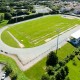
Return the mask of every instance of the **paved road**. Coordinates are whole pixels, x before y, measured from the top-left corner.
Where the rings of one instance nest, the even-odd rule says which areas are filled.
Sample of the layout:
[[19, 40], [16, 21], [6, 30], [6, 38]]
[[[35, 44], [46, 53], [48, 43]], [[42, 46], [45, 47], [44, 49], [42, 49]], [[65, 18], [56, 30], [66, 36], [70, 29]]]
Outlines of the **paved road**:
[[[22, 67], [20, 67], [24, 70], [28, 69], [30, 67], [40, 60], [45, 56], [51, 51], [56, 49], [56, 44], [57, 38], [54, 38], [54, 39], [40, 46], [32, 48], [14, 48], [7, 45], [2, 42], [2, 40], [0, 40], [0, 49], [4, 51], [4, 52], [8, 52], [10, 54], [17, 54], [17, 55], [22, 63], [25, 65]], [[59, 47], [64, 46], [62, 45], [66, 44], [66, 41], [71, 34], [80, 29], [80, 26], [77, 26], [77, 27], [66, 32], [61, 34], [59, 37]], [[3, 31], [9, 27], [12, 26], [11, 24], [10, 26], [6, 26], [1, 29], [0, 30], [0, 35], [2, 32]]]

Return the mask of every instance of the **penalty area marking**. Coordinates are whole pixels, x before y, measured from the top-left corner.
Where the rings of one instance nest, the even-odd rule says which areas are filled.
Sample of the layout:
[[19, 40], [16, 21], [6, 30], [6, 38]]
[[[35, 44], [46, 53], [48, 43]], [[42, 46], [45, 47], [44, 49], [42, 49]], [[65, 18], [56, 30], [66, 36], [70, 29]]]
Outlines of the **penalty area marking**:
[[7, 31], [10, 36], [16, 41], [21, 48], [26, 47], [16, 39], [9, 31]]

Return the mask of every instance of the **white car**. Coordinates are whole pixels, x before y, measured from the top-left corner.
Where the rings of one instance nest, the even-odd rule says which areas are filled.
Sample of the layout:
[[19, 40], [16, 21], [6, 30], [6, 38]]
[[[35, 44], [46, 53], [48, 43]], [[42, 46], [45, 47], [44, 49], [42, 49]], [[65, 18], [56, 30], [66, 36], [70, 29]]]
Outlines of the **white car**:
[[6, 72], [4, 72], [1, 78], [1, 80], [4, 80], [6, 76]]
[[68, 38], [67, 41], [70, 41], [70, 38]]

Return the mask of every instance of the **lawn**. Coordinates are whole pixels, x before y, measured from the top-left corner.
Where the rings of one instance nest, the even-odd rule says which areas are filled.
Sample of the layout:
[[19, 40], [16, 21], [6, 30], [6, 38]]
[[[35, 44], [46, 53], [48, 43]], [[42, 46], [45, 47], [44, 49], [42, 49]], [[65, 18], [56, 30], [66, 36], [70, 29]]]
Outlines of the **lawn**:
[[72, 53], [76, 48], [69, 43], [67, 43], [67, 44], [63, 46], [63, 47], [58, 50], [58, 54], [57, 55], [59, 59], [59, 60], [63, 60], [66, 56]]
[[46, 58], [43, 59], [36, 64], [28, 70], [24, 72], [27, 77], [32, 80], [40, 80], [42, 75], [45, 73], [45, 68], [46, 68], [45, 64], [46, 62]]
[[[28, 70], [24, 72], [27, 77], [28, 75], [28, 79], [29, 78], [32, 80], [40, 80], [41, 76], [45, 73], [46, 65], [45, 67], [46, 61], [46, 57], [44, 58], [32, 67]], [[67, 44], [63, 46], [59, 51], [58, 49], [58, 56], [59, 60], [62, 60], [68, 55], [74, 51], [75, 47], [74, 48], [71, 44], [67, 43]], [[76, 80], [76, 79], [75, 78], [75, 80]]]
[[61, 30], [61, 32], [71, 27], [73, 27], [78, 24], [80, 24], [80, 20], [78, 19], [72, 19], [64, 18], [60, 15], [57, 15], [53, 16], [49, 16], [40, 18], [36, 20], [31, 20], [33, 21], [26, 22], [19, 24], [18, 24], [7, 29], [1, 34], [1, 38], [3, 41], [5, 43], [10, 46], [15, 47], [21, 47], [12, 37], [8, 32], [10, 32], [20, 43], [24, 45], [24, 47], [33, 47], [41, 45], [45, 43], [47, 43], [45, 42], [49, 39], [53, 39], [53, 35], [54, 37], [57, 33], [56, 31], [59, 27]]
[[0, 61], [1, 63], [5, 63], [9, 65], [13, 71], [14, 73], [18, 75], [17, 78], [17, 80], [29, 80], [25, 75], [23, 72], [23, 71], [20, 70], [16, 63], [12, 58], [5, 56], [1, 54], [0, 55]]
[[71, 60], [70, 63], [69, 61], [67, 65], [69, 68], [69, 72], [68, 77], [69, 75], [70, 80], [80, 80], [80, 62], [77, 58], [76, 56], [74, 59], [77, 65], [75, 65], [77, 66], [73, 65], [73, 60]]
[[0, 24], [0, 28], [1, 28], [7, 25], [8, 21], [9, 20], [3, 20]]

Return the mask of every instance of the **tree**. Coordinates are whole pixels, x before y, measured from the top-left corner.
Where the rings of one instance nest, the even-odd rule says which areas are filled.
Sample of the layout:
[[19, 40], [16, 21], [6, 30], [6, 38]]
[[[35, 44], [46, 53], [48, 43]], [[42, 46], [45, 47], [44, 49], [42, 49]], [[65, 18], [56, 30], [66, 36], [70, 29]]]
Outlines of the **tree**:
[[76, 49], [75, 51], [75, 55], [78, 55], [79, 53], [79, 49]]
[[61, 80], [61, 74], [62, 73], [58, 72], [55, 77], [56, 79], [57, 80]]
[[46, 74], [44, 74], [41, 79], [42, 80], [49, 80], [49, 76]]
[[69, 70], [67, 66], [66, 65], [64, 68], [66, 76], [67, 74], [68, 76]]
[[58, 58], [56, 54], [56, 52], [55, 54], [52, 50], [47, 57], [46, 65], [49, 66], [55, 66], [58, 62]]
[[0, 23], [1, 21], [1, 14], [0, 16]]
[[70, 78], [68, 77], [66, 77], [65, 80], [70, 80]]
[[22, 10], [20, 9], [16, 11], [17, 15], [23, 15], [24, 14]]
[[55, 80], [57, 79], [53, 76], [51, 76], [50, 80]]
[[13, 80], [17, 80], [17, 74], [14, 74], [12, 78], [10, 79]]
[[71, 61], [75, 56], [74, 54], [71, 54], [70, 57]]
[[10, 7], [8, 6], [9, 7], [3, 6], [1, 6], [0, 9], [1, 12], [10, 12]]
[[5, 12], [4, 18], [8, 20], [10, 20], [12, 16], [11, 14], [7, 12], [6, 14]]
[[6, 71], [6, 76], [8, 76], [12, 71], [11, 67], [8, 65], [6, 67], [5, 73]]
[[50, 75], [54, 75], [53, 68], [52, 66], [48, 66], [47, 69], [47, 73]]
[[59, 65], [62, 66], [66, 65], [65, 64], [65, 61], [63, 60], [64, 61], [59, 61]]
[[63, 68], [62, 68], [60, 72], [61, 74], [61, 79], [65, 80], [63, 79], [65, 79], [65, 72]]
[[1, 15], [1, 21], [5, 20], [4, 19], [4, 15]]
[[58, 71], [60, 69], [60, 65], [58, 64], [56, 64], [55, 68], [54, 66], [54, 71]]
[[76, 66], [77, 65], [75, 60], [73, 60], [73, 65]]

